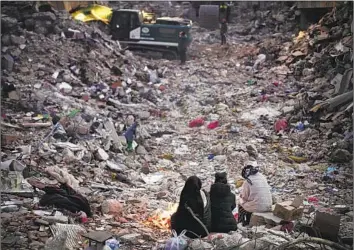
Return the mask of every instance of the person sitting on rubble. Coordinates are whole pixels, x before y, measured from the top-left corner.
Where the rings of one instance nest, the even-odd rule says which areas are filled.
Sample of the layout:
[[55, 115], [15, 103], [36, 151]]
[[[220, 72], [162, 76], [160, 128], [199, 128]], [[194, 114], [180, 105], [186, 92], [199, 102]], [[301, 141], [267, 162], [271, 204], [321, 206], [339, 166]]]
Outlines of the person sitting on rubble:
[[38, 188], [46, 193], [40, 198], [39, 204], [41, 206], [53, 206], [56, 208], [60, 208], [68, 211], [78, 216], [81, 216], [83, 211], [88, 217], [92, 217], [92, 212], [88, 200], [83, 196], [72, 188], [66, 183], [56, 184], [45, 184], [41, 182], [34, 179], [29, 179], [28, 181], [34, 188]]
[[252, 213], [257, 212], [266, 212], [271, 211], [272, 203], [272, 197], [269, 185], [265, 176], [259, 172], [259, 169], [254, 162], [243, 168], [241, 175], [245, 180], [242, 186], [242, 190], [240, 194], [239, 209], [239, 222], [244, 226], [249, 225]]
[[233, 215], [232, 211], [235, 209], [236, 205], [235, 195], [231, 191], [230, 187], [227, 183], [227, 175], [224, 171], [223, 173], [215, 173], [215, 183], [211, 185], [210, 194], [211, 205], [212, 225], [212, 232], [218, 232], [227, 233], [231, 231], [237, 231], [237, 223]]
[[171, 216], [171, 229], [175, 230], [178, 235], [184, 230], [187, 230], [186, 236], [190, 238], [194, 238], [203, 237], [207, 236], [210, 229], [211, 221], [211, 214], [210, 201], [209, 196], [207, 192], [201, 189], [202, 185], [201, 180], [195, 176], [190, 176], [187, 180], [183, 189], [180, 196], [180, 200], [179, 205], [176, 212]]

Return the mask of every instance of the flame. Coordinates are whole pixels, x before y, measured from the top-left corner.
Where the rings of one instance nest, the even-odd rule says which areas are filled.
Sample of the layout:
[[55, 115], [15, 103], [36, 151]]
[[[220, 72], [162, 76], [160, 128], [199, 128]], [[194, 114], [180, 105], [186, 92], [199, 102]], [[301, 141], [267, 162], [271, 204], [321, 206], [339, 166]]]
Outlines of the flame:
[[157, 209], [147, 220], [144, 224], [148, 225], [149, 226], [156, 227], [160, 229], [166, 230], [170, 229], [170, 219], [172, 214], [176, 212], [178, 207], [178, 203], [173, 203], [175, 204], [169, 204], [167, 210]]

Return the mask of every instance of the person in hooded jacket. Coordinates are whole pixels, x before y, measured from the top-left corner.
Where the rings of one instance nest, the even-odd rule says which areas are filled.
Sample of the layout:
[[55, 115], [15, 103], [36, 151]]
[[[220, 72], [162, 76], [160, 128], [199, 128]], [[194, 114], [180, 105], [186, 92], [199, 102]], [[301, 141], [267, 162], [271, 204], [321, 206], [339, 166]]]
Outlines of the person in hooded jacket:
[[237, 223], [234, 217], [232, 212], [236, 206], [235, 195], [231, 191], [230, 187], [227, 183], [227, 175], [224, 171], [223, 173], [215, 173], [215, 183], [211, 186], [210, 193], [211, 206], [212, 220], [212, 232], [218, 232], [227, 233], [231, 231], [237, 231]]
[[[187, 180], [183, 189], [180, 196], [180, 200], [179, 205], [176, 212], [171, 216], [171, 229], [175, 230], [178, 235], [184, 230], [187, 230], [186, 236], [190, 238], [206, 237], [210, 229], [211, 223], [211, 216], [210, 201], [209, 196], [207, 192], [201, 189], [202, 185], [201, 180], [195, 176], [190, 176]], [[190, 208], [198, 220], [196, 220], [188, 209]]]
[[242, 186], [242, 190], [240, 194], [240, 198], [238, 210], [239, 210], [239, 222], [245, 226], [249, 225], [251, 217], [253, 212], [270, 212], [272, 208], [272, 198], [271, 189], [269, 185], [265, 176], [259, 172], [259, 168], [254, 164], [249, 164], [243, 168], [241, 175], [245, 180]]

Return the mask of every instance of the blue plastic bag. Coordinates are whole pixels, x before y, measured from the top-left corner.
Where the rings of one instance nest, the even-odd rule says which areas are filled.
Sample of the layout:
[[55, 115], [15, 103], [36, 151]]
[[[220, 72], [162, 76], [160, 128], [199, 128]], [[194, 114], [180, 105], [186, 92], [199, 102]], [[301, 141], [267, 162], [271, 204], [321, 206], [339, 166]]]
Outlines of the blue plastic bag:
[[117, 240], [113, 238], [114, 239], [110, 239], [105, 242], [105, 246], [109, 247], [110, 250], [118, 250], [120, 247], [120, 242]]
[[183, 250], [187, 248], [188, 246], [187, 237], [185, 236], [186, 230], [182, 231], [180, 235], [177, 235], [176, 231], [174, 230], [172, 230], [173, 237], [169, 239], [166, 243], [164, 250]]

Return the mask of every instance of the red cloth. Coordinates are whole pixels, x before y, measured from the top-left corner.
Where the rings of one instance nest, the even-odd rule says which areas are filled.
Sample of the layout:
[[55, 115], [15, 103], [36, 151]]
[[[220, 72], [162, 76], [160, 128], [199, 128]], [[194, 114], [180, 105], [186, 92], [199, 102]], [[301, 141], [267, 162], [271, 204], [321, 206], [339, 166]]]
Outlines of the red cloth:
[[216, 129], [214, 128], [218, 127], [219, 123], [218, 121], [214, 121], [210, 123], [209, 123], [207, 127], [209, 129]]
[[189, 126], [190, 128], [199, 127], [203, 125], [204, 123], [204, 119], [202, 118], [199, 118], [195, 119], [189, 122]]
[[287, 120], [285, 119], [280, 119], [275, 123], [274, 127], [276, 132], [278, 132], [282, 130], [286, 130], [286, 129], [288, 126]]

